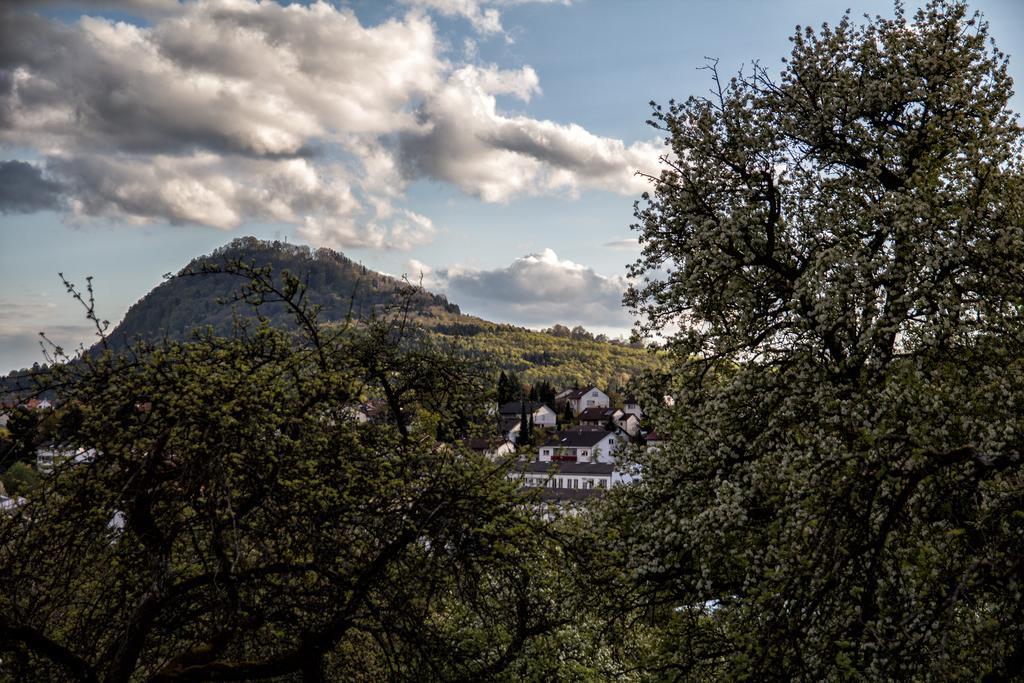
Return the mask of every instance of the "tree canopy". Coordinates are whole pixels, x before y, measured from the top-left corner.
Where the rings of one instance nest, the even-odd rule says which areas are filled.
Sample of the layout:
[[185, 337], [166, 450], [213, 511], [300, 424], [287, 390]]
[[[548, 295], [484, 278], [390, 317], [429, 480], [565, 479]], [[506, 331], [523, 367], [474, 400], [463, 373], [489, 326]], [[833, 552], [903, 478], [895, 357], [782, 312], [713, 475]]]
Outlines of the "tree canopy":
[[[761, 64], [726, 80], [711, 63], [712, 95], [653, 107], [652, 124], [666, 135], [665, 168], [636, 210], [642, 251], [626, 301], [644, 318], [643, 330], [670, 336], [673, 370], [649, 381], [646, 403], [667, 445], [643, 457], [644, 482], [619, 492], [609, 518], [621, 528], [619, 548], [637, 585], [646, 590], [662, 641], [650, 666], [694, 677], [826, 679], [830, 678], [903, 679], [1007, 678], [1024, 666], [1024, 607], [1020, 586], [1024, 512], [1020, 454], [1024, 439], [1024, 171], [1021, 127], [1007, 104], [1012, 91], [1005, 58], [990, 41], [986, 23], [960, 3], [936, 0], [909, 16], [897, 5], [895, 17], [796, 29], [791, 54], [777, 77]], [[658, 400], [673, 395], [673, 408]]]
[[[241, 298], [251, 303], [274, 302], [291, 310], [297, 332], [278, 331], [266, 324], [241, 328], [236, 336], [135, 346], [129, 354], [99, 353], [52, 368], [51, 382], [60, 388], [63, 410], [76, 416], [68, 445], [96, 450], [92, 461], [60, 466], [33, 489], [26, 505], [0, 515], [0, 680], [179, 681], [290, 679], [314, 680], [479, 679], [528, 676], [533, 666], [559, 666], [542, 657], [555, 630], [566, 626], [569, 602], [552, 600], [565, 592], [559, 537], [506, 478], [507, 468], [434, 438], [440, 431], [458, 436], [462, 424], [485, 424], [484, 375], [477, 376], [406, 326], [402, 314], [328, 329], [319, 325], [297, 278], [227, 262], [216, 269], [245, 283]], [[384, 420], [366, 425], [355, 418], [355, 408], [370, 395], [385, 403]]]

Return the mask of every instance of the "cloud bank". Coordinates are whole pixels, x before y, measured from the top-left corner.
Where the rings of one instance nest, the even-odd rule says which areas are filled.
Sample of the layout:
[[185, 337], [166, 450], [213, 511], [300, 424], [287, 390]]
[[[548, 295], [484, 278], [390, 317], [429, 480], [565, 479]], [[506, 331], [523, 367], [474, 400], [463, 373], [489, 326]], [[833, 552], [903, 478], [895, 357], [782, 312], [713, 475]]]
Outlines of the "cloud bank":
[[472, 269], [458, 266], [436, 269], [416, 260], [410, 260], [407, 265], [410, 279], [417, 281], [421, 278], [426, 289], [445, 292], [465, 310], [474, 312], [492, 320], [507, 320], [545, 327], [558, 323], [563, 324], [626, 330], [633, 323], [621, 302], [627, 283], [622, 276], [604, 277], [589, 267], [561, 258], [550, 248], [517, 259], [507, 266], [490, 270]]
[[138, 0], [130, 6], [151, 14], [149, 23], [140, 25], [87, 16], [70, 25], [24, 11], [0, 10], [0, 152], [5, 157], [28, 148], [38, 162], [0, 161], [0, 174], [25, 191], [0, 195], [0, 211], [63, 210], [76, 219], [110, 219], [134, 223], [191, 223], [229, 230], [250, 219], [294, 224], [299, 235], [314, 244], [404, 249], [431, 241], [438, 231], [430, 219], [402, 206], [408, 183], [424, 178], [442, 181], [489, 202], [507, 202], [526, 195], [571, 195], [588, 188], [631, 194], [644, 189], [634, 172], [656, 167], [657, 146], [597, 136], [575, 124], [541, 120], [501, 110], [499, 96], [526, 103], [543, 91], [533, 68], [503, 69], [488, 64], [451, 64], [427, 10], [466, 17], [483, 33], [501, 31], [498, 3], [450, 0], [415, 0], [407, 15], [365, 27], [351, 10], [322, 2], [284, 5], [253, 0]]

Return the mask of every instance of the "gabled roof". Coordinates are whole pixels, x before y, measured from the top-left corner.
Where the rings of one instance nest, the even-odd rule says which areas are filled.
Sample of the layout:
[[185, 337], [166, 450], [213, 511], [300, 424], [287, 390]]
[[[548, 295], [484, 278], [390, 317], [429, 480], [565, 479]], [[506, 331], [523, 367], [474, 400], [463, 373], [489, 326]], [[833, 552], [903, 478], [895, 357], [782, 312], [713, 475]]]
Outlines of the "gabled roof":
[[590, 407], [585, 409], [579, 414], [578, 419], [581, 421], [606, 421], [614, 416], [614, 414], [619, 410], [614, 408], [594, 407]]
[[577, 429], [560, 432], [543, 444], [544, 446], [555, 447], [567, 447], [571, 448], [592, 447], [613, 433], [600, 428], [595, 429]]
[[512, 444], [508, 440], [501, 437], [482, 437], [480, 438], [473, 438], [463, 439], [462, 443], [467, 448], [479, 452], [485, 452], [493, 450], [500, 447], [505, 444]]
[[581, 398], [593, 390], [602, 391], [594, 385], [590, 385], [581, 389], [577, 389], [568, 394], [566, 398], [570, 400], [577, 400]]

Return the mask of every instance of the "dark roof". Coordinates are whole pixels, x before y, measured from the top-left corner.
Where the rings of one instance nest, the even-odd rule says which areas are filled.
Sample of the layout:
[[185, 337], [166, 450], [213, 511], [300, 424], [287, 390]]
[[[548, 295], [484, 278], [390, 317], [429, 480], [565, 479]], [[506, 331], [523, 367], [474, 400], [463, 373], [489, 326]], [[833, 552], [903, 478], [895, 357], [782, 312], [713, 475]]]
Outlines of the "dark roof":
[[657, 433], [652, 431], [645, 436], [645, 441], [663, 441], [665, 437], [663, 437]]
[[536, 412], [541, 407], [547, 405], [542, 402], [533, 402], [527, 401], [525, 402], [515, 401], [503, 404], [499, 408], [499, 413], [503, 415], [512, 415], [510, 414], [520, 415], [522, 411], [522, 405], [525, 404], [526, 410], [530, 413]]
[[552, 473], [590, 475], [611, 475], [615, 468], [613, 463], [584, 463], [535, 461], [528, 463], [519, 463], [514, 467], [514, 471], [526, 474], [547, 474]]
[[585, 409], [579, 414], [578, 419], [581, 421], [606, 421], [613, 416], [617, 409], [600, 407], [590, 407]]
[[508, 442], [507, 439], [499, 437], [483, 437], [481, 438], [469, 438], [462, 441], [463, 445], [470, 450], [479, 451], [487, 451], [492, 450]]
[[594, 385], [590, 385], [580, 389], [576, 389], [566, 397], [567, 399], [574, 400], [581, 398], [592, 390], [596, 389], [600, 390]]
[[630, 395], [625, 399], [624, 404], [637, 404], [638, 402], [635, 396]]
[[592, 447], [612, 433], [599, 427], [592, 429], [577, 429], [564, 431], [557, 434], [543, 444], [544, 446], [577, 448], [584, 447]]

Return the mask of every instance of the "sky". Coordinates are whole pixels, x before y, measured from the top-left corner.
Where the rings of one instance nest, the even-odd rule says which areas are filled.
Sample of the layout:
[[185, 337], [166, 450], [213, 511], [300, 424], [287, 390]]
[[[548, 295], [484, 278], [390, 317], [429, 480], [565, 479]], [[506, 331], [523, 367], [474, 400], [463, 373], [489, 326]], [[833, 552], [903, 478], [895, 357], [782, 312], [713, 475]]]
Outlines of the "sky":
[[[560, 323], [617, 336], [628, 334], [632, 319], [620, 304], [628, 264], [640, 254], [631, 225], [633, 205], [658, 169], [664, 140], [647, 124], [650, 103], [708, 93], [708, 57], [727, 75], [756, 61], [778, 73], [795, 26], [837, 22], [847, 8], [856, 16], [894, 13], [891, 1], [858, 0], [372, 0], [286, 3], [269, 0], [20, 0], [0, 7], [0, 372], [43, 361], [38, 332], [67, 347], [95, 341], [78, 305], [65, 291], [59, 273], [80, 286], [92, 275], [98, 313], [115, 324], [132, 304], [191, 259], [243, 235], [333, 248], [373, 269], [418, 280], [479, 317], [538, 328]], [[1014, 0], [975, 0], [999, 48], [1010, 55], [1010, 75], [1024, 84], [1024, 3]], [[1021, 112], [1021, 94], [1010, 105]]]

